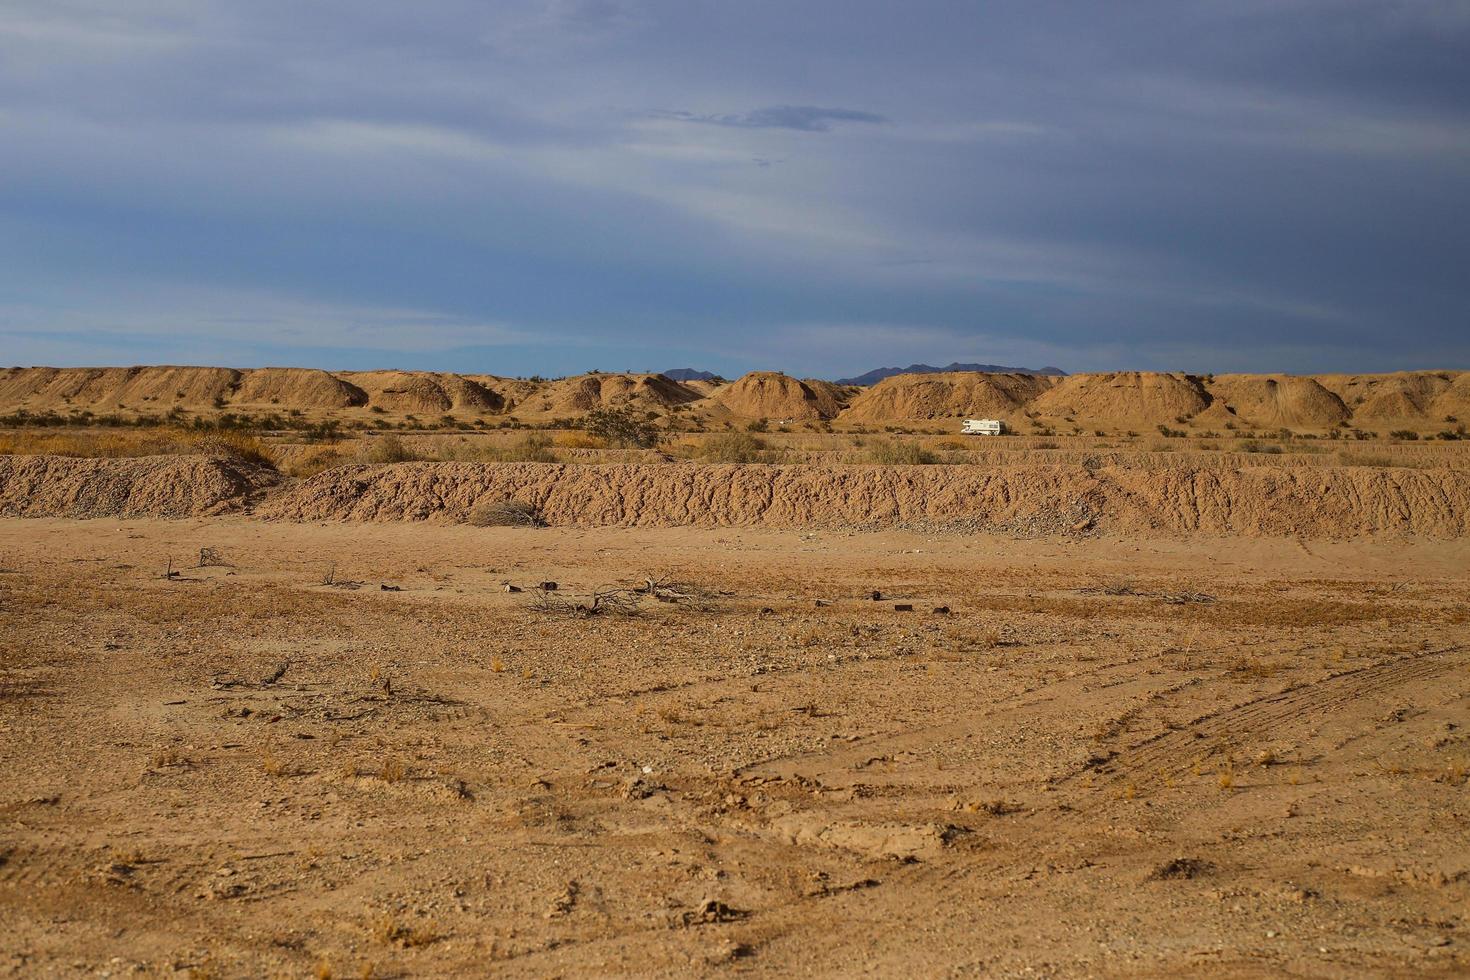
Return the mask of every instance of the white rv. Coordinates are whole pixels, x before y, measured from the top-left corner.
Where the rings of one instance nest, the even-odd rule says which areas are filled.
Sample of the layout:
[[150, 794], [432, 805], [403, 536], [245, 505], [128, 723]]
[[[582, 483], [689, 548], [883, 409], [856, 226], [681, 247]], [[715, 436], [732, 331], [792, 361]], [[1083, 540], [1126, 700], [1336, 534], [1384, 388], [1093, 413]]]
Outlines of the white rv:
[[968, 435], [988, 435], [997, 436], [1005, 433], [1005, 424], [1002, 420], [984, 419], [965, 419], [962, 425], [961, 433]]

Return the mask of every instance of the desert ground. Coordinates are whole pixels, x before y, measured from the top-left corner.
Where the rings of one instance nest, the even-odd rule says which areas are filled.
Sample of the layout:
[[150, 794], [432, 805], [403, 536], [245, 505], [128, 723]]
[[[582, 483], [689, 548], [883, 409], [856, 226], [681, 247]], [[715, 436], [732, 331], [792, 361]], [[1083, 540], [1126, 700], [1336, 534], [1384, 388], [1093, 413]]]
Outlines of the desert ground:
[[[0, 370], [0, 605], [0, 974], [15, 976], [361, 977], [514, 976], [1452, 976], [1470, 973], [1470, 504], [1469, 373], [1350, 376], [932, 376], [849, 390], [759, 374], [698, 389], [650, 376], [596, 376], [547, 382], [442, 375], [140, 368]], [[1013, 421], [1017, 436], [959, 439], [958, 419], [991, 411]], [[649, 429], [621, 442], [589, 424], [602, 409]]]
[[[0, 520], [0, 743], [8, 772], [0, 818], [0, 903], [9, 975], [377, 976], [788, 975], [1461, 975], [1469, 966], [1470, 828], [1470, 550], [1464, 541], [1056, 538], [866, 531], [665, 528], [543, 529], [271, 522], [236, 516], [175, 520]], [[576, 614], [597, 589], [648, 587], [625, 613]]]

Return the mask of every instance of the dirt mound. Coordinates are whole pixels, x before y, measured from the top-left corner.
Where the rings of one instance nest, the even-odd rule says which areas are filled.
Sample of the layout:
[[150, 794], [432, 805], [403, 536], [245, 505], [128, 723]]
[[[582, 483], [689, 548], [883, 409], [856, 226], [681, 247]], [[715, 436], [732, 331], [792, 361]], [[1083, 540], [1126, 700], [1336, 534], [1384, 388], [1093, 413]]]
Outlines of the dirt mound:
[[1430, 407], [1430, 415], [1437, 420], [1445, 420], [1453, 418], [1460, 422], [1470, 422], [1470, 372], [1464, 372], [1457, 375], [1447, 389], [1436, 397]]
[[881, 422], [893, 420], [921, 420], [1014, 414], [1021, 406], [1052, 387], [1053, 379], [1035, 375], [954, 372], [946, 373], [897, 375], [883, 380], [858, 396], [841, 416], [843, 421]]
[[1223, 375], [1215, 378], [1208, 387], [1212, 395], [1225, 403], [1243, 420], [1250, 424], [1265, 427], [1285, 427], [1330, 428], [1347, 419], [1351, 414], [1341, 399], [1312, 378], [1282, 375]]
[[700, 394], [659, 374], [589, 374], [560, 380], [549, 385], [543, 396], [550, 407], [544, 410], [556, 416], [579, 415], [594, 409], [627, 407], [640, 410], [664, 412], [673, 407], [700, 400]]
[[713, 399], [737, 416], [778, 420], [813, 420], [834, 418], [841, 412], [847, 400], [846, 390], [829, 382], [810, 379], [804, 381], [776, 372], [752, 372], [721, 388], [713, 395]]
[[130, 408], [161, 407], [202, 407], [229, 396], [242, 373], [223, 368], [158, 366], [118, 368], [13, 368], [0, 375], [0, 405], [49, 410], [73, 409], [109, 412], [124, 406]]
[[1213, 429], [1238, 428], [1246, 424], [1223, 400], [1217, 398], [1204, 410], [1191, 417], [1189, 421], [1191, 425], [1205, 429]]
[[277, 481], [275, 472], [224, 456], [159, 456], [124, 459], [95, 459], [49, 456], [0, 456], [0, 515], [11, 517], [180, 517], [217, 514], [237, 507], [252, 493]]
[[70, 407], [94, 409], [116, 409], [118, 403], [110, 397], [141, 368], [81, 368], [61, 369], [41, 367], [11, 369], [0, 383], [0, 398], [5, 404], [33, 409]]
[[1391, 532], [1454, 538], [1470, 534], [1470, 477], [1458, 471], [1321, 467], [1290, 468], [1141, 470], [1071, 466], [974, 467], [970, 466], [877, 467], [869, 466], [605, 465], [413, 463], [379, 467], [351, 466], [320, 473], [260, 509], [262, 516], [288, 520], [405, 521], [465, 522], [474, 506], [511, 498], [529, 503], [552, 526], [762, 526], [766, 527], [932, 525], [1026, 534], [1064, 534], [1098, 530], [1119, 534], [1192, 533], [1334, 537]]
[[546, 382], [489, 375], [458, 375], [463, 379], [478, 385], [498, 400], [499, 408], [495, 410], [499, 414], [507, 414], [513, 412], [528, 399], [544, 390]]
[[449, 373], [391, 371], [345, 372], [339, 377], [367, 393], [369, 406], [393, 413], [416, 413], [435, 414], [456, 411], [467, 411], [473, 413], [497, 413], [507, 404], [504, 397], [475, 380]]
[[1071, 417], [1090, 422], [1133, 422], [1151, 425], [1175, 423], [1178, 419], [1192, 416], [1206, 409], [1210, 403], [1210, 397], [1196, 378], [1187, 375], [1147, 372], [1119, 372], [1115, 373], [1074, 375], [1061, 379], [1056, 385], [1033, 400], [1028, 407], [1045, 415]]
[[249, 405], [270, 405], [283, 408], [320, 409], [344, 408], [366, 405], [368, 395], [359, 388], [323, 370], [298, 368], [264, 368], [246, 371], [231, 402]]
[[120, 386], [114, 394], [114, 400], [136, 407], [148, 402], [168, 407], [175, 405], [193, 407], [209, 406], [229, 398], [242, 377], [242, 372], [226, 368], [161, 366], [141, 369]]
[[1449, 388], [1455, 376], [1450, 372], [1399, 372], [1391, 374], [1369, 375], [1324, 375], [1314, 377], [1324, 387], [1338, 396], [1352, 413], [1354, 419], [1369, 421], [1388, 419], [1408, 420], [1426, 418], [1435, 399]]

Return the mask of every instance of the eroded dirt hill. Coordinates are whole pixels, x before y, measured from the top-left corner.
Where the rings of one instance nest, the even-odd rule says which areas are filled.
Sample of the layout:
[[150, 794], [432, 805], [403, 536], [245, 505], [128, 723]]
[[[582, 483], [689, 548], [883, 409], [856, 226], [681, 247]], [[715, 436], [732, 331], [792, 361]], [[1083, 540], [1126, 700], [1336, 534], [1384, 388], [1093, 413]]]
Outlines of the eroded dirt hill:
[[537, 422], [573, 418], [596, 408], [628, 408], [660, 416], [688, 410], [689, 417], [719, 424], [760, 419], [801, 424], [824, 423], [877, 426], [991, 417], [1111, 431], [1185, 425], [1207, 430], [1225, 427], [1325, 431], [1347, 425], [1378, 429], [1410, 428], [1428, 432], [1470, 421], [1470, 372], [1435, 371], [1366, 375], [1195, 375], [1161, 372], [1116, 372], [1054, 377], [966, 372], [893, 376], [866, 390], [771, 372], [752, 372], [730, 383], [679, 383], [656, 374], [596, 373], [552, 380], [410, 371], [333, 372], [300, 368], [236, 369], [164, 366], [121, 368], [13, 368], [0, 370], [0, 411], [160, 415], [174, 409], [205, 415], [218, 411], [300, 411], [314, 415], [415, 417], [508, 417]]
[[528, 503], [549, 525], [580, 527], [845, 527], [926, 526], [1037, 536], [1100, 533], [1145, 536], [1196, 534], [1330, 538], [1399, 533], [1450, 539], [1470, 534], [1470, 478], [1463, 470], [1347, 467], [1264, 467], [1186, 466], [1150, 469], [1070, 465], [944, 466], [450, 463], [342, 466], [274, 491], [275, 473], [227, 457], [171, 456], [128, 459], [80, 459], [51, 456], [0, 456], [0, 517], [181, 517], [252, 508], [257, 517], [289, 521], [466, 522], [478, 506], [512, 500]]

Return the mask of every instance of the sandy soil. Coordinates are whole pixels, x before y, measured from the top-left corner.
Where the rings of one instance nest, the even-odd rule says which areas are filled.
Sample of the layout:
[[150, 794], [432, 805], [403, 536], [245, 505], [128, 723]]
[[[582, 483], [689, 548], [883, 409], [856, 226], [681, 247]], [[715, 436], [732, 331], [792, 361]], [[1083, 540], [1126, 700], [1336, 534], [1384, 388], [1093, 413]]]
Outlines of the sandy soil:
[[[781, 975], [1012, 976], [1463, 975], [1470, 967], [1470, 788], [1470, 542], [1010, 540], [1001, 537], [725, 529], [494, 529], [408, 524], [320, 526], [231, 519], [0, 521], [0, 960], [4, 975], [391, 976]], [[637, 584], [652, 574], [682, 585], [630, 616], [568, 616], [599, 584]], [[541, 609], [530, 586], [550, 579], [568, 601]], [[228, 562], [195, 569], [202, 547]]]

